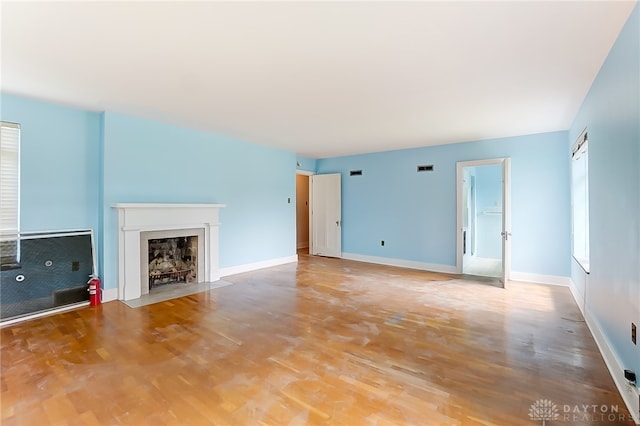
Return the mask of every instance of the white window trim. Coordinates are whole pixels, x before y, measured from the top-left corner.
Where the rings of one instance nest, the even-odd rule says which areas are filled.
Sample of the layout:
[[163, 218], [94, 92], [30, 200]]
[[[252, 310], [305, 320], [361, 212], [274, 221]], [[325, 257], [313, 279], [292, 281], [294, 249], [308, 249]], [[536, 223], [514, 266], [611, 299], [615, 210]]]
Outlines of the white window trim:
[[[580, 266], [584, 269], [586, 273], [590, 273], [589, 220], [589, 183], [588, 138], [587, 128], [580, 135], [572, 147], [571, 168], [571, 205], [572, 227], [572, 256]], [[581, 194], [576, 194], [576, 189], [574, 186], [574, 179], [575, 163], [580, 160], [584, 160], [584, 204], [585, 208], [583, 217], [584, 225], [583, 237], [584, 239], [584, 246], [579, 248], [579, 252], [577, 252], [576, 241], [576, 219], [575, 204]]]

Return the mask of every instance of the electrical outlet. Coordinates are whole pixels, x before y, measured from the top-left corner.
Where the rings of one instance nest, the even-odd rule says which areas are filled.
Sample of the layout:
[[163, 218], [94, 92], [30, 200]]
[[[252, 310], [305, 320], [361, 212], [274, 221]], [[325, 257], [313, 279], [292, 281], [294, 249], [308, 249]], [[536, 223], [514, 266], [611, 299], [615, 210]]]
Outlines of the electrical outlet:
[[381, 240], [381, 246], [384, 246], [385, 244], [384, 240]]
[[636, 325], [635, 323], [631, 323], [631, 338], [632, 342], [634, 345], [637, 344], [637, 330]]

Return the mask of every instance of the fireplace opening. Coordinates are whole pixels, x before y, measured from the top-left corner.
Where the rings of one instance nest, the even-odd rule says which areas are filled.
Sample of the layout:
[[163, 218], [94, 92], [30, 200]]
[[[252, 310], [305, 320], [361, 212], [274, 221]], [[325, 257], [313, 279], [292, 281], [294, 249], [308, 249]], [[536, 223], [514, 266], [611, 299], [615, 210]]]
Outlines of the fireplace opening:
[[196, 235], [167, 238], [154, 238], [148, 240], [148, 290], [164, 285], [178, 283], [198, 283], [198, 236]]

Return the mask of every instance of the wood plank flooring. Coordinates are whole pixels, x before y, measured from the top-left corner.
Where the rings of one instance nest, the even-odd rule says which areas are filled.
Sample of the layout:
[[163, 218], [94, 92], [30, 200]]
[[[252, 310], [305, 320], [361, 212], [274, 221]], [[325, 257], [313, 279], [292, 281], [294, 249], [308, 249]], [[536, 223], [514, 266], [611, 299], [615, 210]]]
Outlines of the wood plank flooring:
[[[549, 400], [557, 406], [559, 419], [546, 424], [633, 424], [568, 288], [518, 283], [505, 290], [480, 282], [464, 281], [455, 276], [302, 255], [298, 263], [224, 278], [234, 285], [134, 309], [115, 301], [96, 308], [86, 308], [1, 328], [1, 425], [404, 425], [530, 425], [543, 423], [529, 417], [531, 405], [541, 399]], [[564, 407], [585, 404], [619, 408], [615, 422], [597, 412], [564, 414]]]

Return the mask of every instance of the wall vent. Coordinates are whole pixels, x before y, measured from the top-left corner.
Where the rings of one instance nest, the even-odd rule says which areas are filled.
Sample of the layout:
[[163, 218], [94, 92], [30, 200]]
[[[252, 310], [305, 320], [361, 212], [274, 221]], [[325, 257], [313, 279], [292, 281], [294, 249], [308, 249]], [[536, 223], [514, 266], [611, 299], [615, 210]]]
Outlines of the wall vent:
[[350, 172], [350, 176], [362, 176], [362, 170], [351, 170]]
[[417, 168], [417, 172], [430, 172], [434, 170], [434, 166], [432, 165], [418, 165]]

